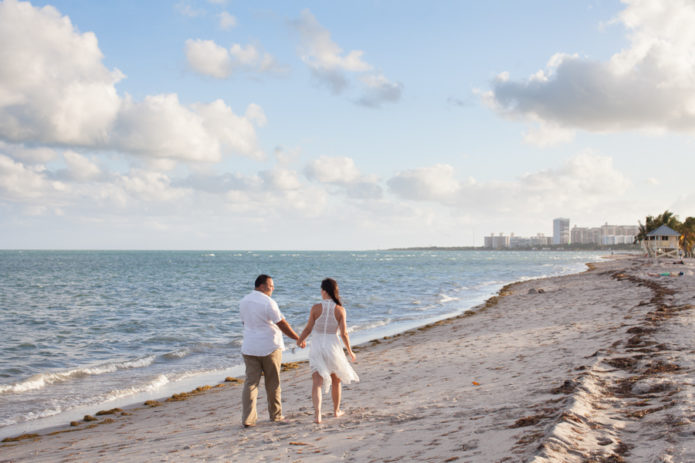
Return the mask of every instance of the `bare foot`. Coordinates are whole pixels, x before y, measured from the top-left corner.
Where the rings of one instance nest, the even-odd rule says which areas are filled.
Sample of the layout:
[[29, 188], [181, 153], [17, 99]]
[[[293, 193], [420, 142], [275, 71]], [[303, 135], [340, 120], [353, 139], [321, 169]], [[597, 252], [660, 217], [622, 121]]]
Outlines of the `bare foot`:
[[338, 418], [344, 415], [345, 413], [345, 412], [341, 410], [337, 410], [336, 412], [335, 410], [335, 415], [333, 415], [337, 418]]
[[321, 421], [321, 417], [315, 417], [314, 422], [314, 423], [319, 424], [321, 424], [322, 420]]

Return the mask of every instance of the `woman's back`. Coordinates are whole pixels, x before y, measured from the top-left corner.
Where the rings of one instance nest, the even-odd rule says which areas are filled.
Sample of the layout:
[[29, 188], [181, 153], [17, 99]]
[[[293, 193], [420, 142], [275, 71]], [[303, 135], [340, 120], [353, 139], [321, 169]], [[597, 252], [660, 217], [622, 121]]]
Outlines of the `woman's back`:
[[339, 325], [335, 315], [335, 310], [336, 306], [335, 302], [329, 299], [326, 299], [321, 301], [322, 309], [321, 315], [316, 320], [314, 331], [318, 334], [337, 334], [339, 327]]

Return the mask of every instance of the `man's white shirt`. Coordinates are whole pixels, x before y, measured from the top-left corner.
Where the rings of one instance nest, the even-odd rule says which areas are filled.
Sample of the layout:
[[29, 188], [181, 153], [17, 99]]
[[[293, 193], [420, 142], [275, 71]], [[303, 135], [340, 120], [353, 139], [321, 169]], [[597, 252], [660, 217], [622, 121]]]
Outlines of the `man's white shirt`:
[[254, 290], [240, 301], [240, 314], [244, 327], [242, 347], [242, 354], [256, 356], [267, 356], [277, 349], [285, 349], [282, 333], [276, 324], [284, 318], [281, 313], [277, 304], [272, 298], [261, 292]]

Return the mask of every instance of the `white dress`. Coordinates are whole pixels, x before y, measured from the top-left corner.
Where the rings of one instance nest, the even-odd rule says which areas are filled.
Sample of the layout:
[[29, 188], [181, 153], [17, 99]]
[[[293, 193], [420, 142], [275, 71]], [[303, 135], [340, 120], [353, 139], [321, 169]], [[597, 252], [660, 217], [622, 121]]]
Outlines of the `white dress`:
[[331, 299], [322, 300], [322, 312], [316, 321], [310, 339], [309, 359], [311, 371], [319, 373], [323, 379], [324, 392], [328, 392], [331, 384], [331, 373], [335, 374], [343, 383], [348, 384], [359, 381], [359, 377], [351, 366], [343, 350], [342, 344], [338, 334], [339, 328], [335, 315], [336, 304]]

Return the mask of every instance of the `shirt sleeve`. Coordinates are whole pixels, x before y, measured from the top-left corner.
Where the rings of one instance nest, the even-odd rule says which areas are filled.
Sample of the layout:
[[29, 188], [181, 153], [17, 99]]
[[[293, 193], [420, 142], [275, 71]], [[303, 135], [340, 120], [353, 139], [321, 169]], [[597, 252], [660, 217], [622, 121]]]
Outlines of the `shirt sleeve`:
[[271, 298], [269, 308], [270, 314], [270, 318], [272, 322], [277, 324], [278, 323], [284, 318], [278, 307], [277, 303], [273, 300]]

